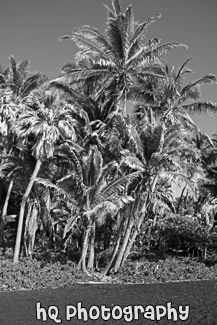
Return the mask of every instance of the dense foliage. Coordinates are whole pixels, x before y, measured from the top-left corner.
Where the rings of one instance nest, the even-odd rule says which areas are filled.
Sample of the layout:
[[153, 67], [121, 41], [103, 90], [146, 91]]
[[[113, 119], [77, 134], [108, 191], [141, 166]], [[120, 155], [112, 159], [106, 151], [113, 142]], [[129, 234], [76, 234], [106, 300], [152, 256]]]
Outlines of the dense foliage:
[[[59, 77], [52, 81], [41, 73], [32, 74], [27, 71], [28, 61], [17, 62], [11, 55], [9, 66], [0, 70], [0, 242], [5, 253], [7, 247], [14, 247], [13, 262], [17, 264], [21, 256], [27, 256], [26, 262], [15, 269], [24, 274], [32, 274], [29, 269], [38, 269], [37, 279], [44, 266], [33, 258], [39, 255], [48, 257], [51, 252], [61, 255], [68, 260], [67, 266], [60, 266], [59, 271], [49, 271], [71, 280], [72, 274], [92, 274], [97, 271], [103, 276], [122, 270], [129, 255], [141, 255], [148, 251], [185, 257], [196, 257], [205, 261], [214, 260], [217, 253], [217, 217], [216, 188], [217, 138], [215, 134], [211, 137], [199, 130], [190, 117], [194, 113], [217, 113], [217, 103], [200, 101], [200, 85], [216, 83], [216, 77], [210, 73], [187, 84], [184, 77], [192, 72], [187, 66], [188, 59], [177, 69], [164, 63], [160, 58], [170, 50], [185, 45], [175, 42], [161, 44], [159, 38], [147, 39], [147, 30], [160, 16], [155, 16], [142, 23], [134, 21], [132, 5], [122, 12], [119, 0], [112, 0], [112, 9], [106, 6], [107, 18], [105, 33], [101, 34], [98, 29], [85, 25], [60, 39], [70, 39], [78, 48], [74, 62], [65, 64]], [[174, 261], [155, 264], [141, 264], [149, 278], [149, 268], [161, 267], [160, 280], [167, 279], [166, 271], [173, 263], [181, 263], [179, 267], [186, 273], [185, 266], [187, 262]], [[135, 275], [140, 267], [138, 262], [131, 273]], [[132, 265], [128, 261], [125, 267], [131, 272]], [[10, 268], [2, 256], [4, 268]], [[128, 107], [133, 105], [133, 113], [128, 113]], [[179, 185], [181, 189], [180, 195], [175, 195]], [[216, 276], [216, 268], [210, 272]], [[174, 278], [183, 276], [176, 273]]]

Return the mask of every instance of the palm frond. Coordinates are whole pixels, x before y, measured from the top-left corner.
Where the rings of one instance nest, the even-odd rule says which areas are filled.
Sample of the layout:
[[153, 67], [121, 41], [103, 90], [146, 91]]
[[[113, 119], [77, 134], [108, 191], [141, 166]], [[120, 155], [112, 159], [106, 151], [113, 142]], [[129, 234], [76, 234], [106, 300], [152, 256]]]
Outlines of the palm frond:
[[83, 171], [85, 175], [86, 184], [90, 187], [95, 185], [96, 183], [97, 185], [98, 180], [101, 175], [102, 171], [102, 167], [103, 161], [102, 156], [100, 152], [97, 147], [98, 146], [92, 146], [89, 151], [88, 155], [85, 157], [83, 157]]
[[61, 72], [65, 74], [69, 73], [71, 70], [75, 70], [77, 67], [77, 65], [73, 62], [69, 62], [65, 64], [64, 65], [61, 69]]
[[139, 38], [143, 37], [143, 33], [150, 25], [156, 21], [156, 19], [157, 19], [161, 18], [161, 14], [157, 14], [151, 17], [146, 21], [141, 24], [138, 25], [130, 39], [130, 45], [129, 52], [133, 50], [132, 49], [135, 44], [138, 40]]
[[24, 60], [20, 62], [17, 64], [17, 69], [22, 76], [26, 71], [28, 67], [29, 63], [29, 62], [28, 60]]
[[76, 206], [77, 206], [78, 202], [73, 199], [70, 195], [70, 194], [65, 191], [60, 186], [56, 185], [53, 183], [48, 179], [37, 177], [36, 176], [35, 181], [36, 184], [40, 184], [46, 187], [47, 188], [51, 188], [55, 190], [59, 193], [66, 197], [66, 198]]
[[132, 124], [129, 124], [127, 130], [127, 131], [129, 138], [129, 143], [132, 143], [136, 150], [137, 154], [140, 154], [138, 155], [142, 156], [143, 150], [143, 145], [140, 137], [139, 134], [136, 129]]
[[183, 108], [187, 113], [192, 114], [207, 114], [207, 113], [212, 115], [217, 113], [217, 103], [214, 103], [209, 101], [205, 101], [203, 102], [198, 102], [190, 104], [182, 105], [181, 108]]
[[180, 93], [181, 98], [180, 102], [185, 101], [188, 99], [195, 101], [200, 99], [201, 95], [201, 91], [199, 85], [195, 85], [197, 86], [192, 87], [181, 96], [181, 95]]
[[12, 54], [9, 58], [11, 64], [12, 74], [12, 80], [11, 80], [14, 85], [16, 84], [17, 78], [18, 77], [17, 72], [17, 65], [14, 57], [13, 56]]
[[197, 85], [205, 84], [209, 84], [216, 83], [217, 80], [215, 75], [211, 74], [208, 74], [196, 80], [195, 81], [190, 83], [182, 89], [181, 95], [185, 94], [189, 89], [196, 86]]
[[100, 48], [100, 50], [107, 54], [108, 55], [107, 59], [115, 59], [115, 56], [112, 48], [103, 35], [99, 33], [98, 29], [95, 28], [88, 25], [85, 25], [76, 30], [76, 35], [78, 34], [85, 38], [85, 39], [90, 41]]
[[82, 200], [86, 193], [86, 188], [85, 186], [77, 176], [75, 172], [71, 172], [70, 174], [63, 177], [56, 182], [56, 184], [59, 188], [63, 189], [65, 193], [67, 193], [77, 201]]
[[192, 58], [188, 58], [183, 64], [180, 68], [176, 76], [175, 81], [175, 82], [178, 81], [182, 74], [183, 74], [185, 67], [191, 59]]
[[107, 18], [110, 19], [110, 18], [114, 19], [115, 17], [115, 13], [113, 11], [108, 5], [104, 4], [103, 5], [105, 8], [107, 12]]
[[25, 80], [22, 91], [22, 96], [24, 97], [26, 96], [32, 91], [38, 87], [48, 82], [48, 77], [39, 73], [38, 73], [34, 75]]
[[145, 170], [145, 166], [144, 165], [141, 161], [141, 160], [136, 157], [131, 155], [132, 156], [126, 156], [121, 160], [120, 165], [124, 164], [125, 165], [129, 166], [130, 168], [135, 169], [141, 171], [141, 172]]
[[80, 219], [80, 215], [78, 214], [76, 214], [72, 216], [68, 219], [64, 229], [63, 238], [64, 239], [70, 230], [71, 231], [73, 229], [78, 219], [79, 217]]
[[110, 18], [107, 22], [107, 27], [105, 31], [105, 34], [108, 41], [110, 45], [113, 50], [113, 53], [116, 53], [116, 58], [118, 57], [119, 60], [124, 60], [125, 56], [125, 47], [123, 31], [120, 25], [122, 24], [120, 17], [115, 17], [114, 19]]
[[[194, 130], [198, 129], [198, 128], [191, 118], [184, 110], [180, 110], [180, 111], [175, 113], [175, 117], [177, 117], [177, 122], [180, 122], [183, 127], [187, 130]], [[185, 106], [182, 107], [185, 108]]]
[[104, 202], [97, 204], [92, 210], [88, 211], [88, 215], [92, 216], [90, 217], [95, 217], [95, 219], [98, 225], [101, 225], [105, 223], [107, 215], [108, 216], [112, 216], [116, 215], [118, 211], [118, 206], [117, 208], [116, 204], [111, 201], [104, 201]]
[[80, 59], [83, 55], [83, 58], [87, 53], [91, 53], [95, 55], [101, 55], [99, 56], [105, 59], [110, 60], [110, 58], [102, 48], [97, 44], [91, 40], [88, 39], [79, 32], [79, 29], [77, 29], [71, 36], [67, 35], [61, 37], [61, 39], [70, 39], [76, 44], [78, 48], [82, 50], [82, 52], [80, 52]]
[[178, 178], [179, 179], [189, 186], [189, 188], [193, 191], [191, 192], [195, 193], [197, 189], [197, 184], [187, 177], [183, 173], [179, 172], [167, 171], [169, 172], [165, 171], [162, 173], [165, 175], [171, 176], [173, 180], [174, 179]]
[[94, 187], [95, 194], [93, 194], [97, 197], [99, 196], [102, 191], [107, 185], [106, 180], [108, 176], [114, 175], [114, 173], [116, 173], [118, 167], [118, 163], [114, 161], [112, 161], [110, 162], [104, 166], [103, 167], [100, 175], [99, 176], [98, 180]]
[[[64, 80], [67, 84], [67, 82], [72, 83], [74, 82], [83, 80], [83, 81], [90, 77], [96, 77], [101, 78], [105, 77], [108, 73], [108, 69], [103, 67], [98, 66], [100, 67], [97, 68], [89, 69], [78, 68], [74, 70], [70, 70], [70, 72], [66, 75], [64, 75]], [[61, 84], [63, 78], [61, 77], [55, 80], [56, 82], [60, 82]]]
[[18, 166], [17, 165], [21, 168], [23, 168], [26, 173], [29, 169], [29, 165], [22, 159], [18, 157], [12, 155], [8, 155], [4, 157], [1, 157], [2, 160], [6, 160], [8, 161], [0, 165], [0, 170], [8, 169], [9, 167], [13, 168]]
[[131, 183], [137, 178], [140, 176], [140, 172], [133, 172], [133, 173], [123, 176], [115, 180], [110, 183], [104, 188], [100, 194], [102, 196], [106, 199], [108, 197], [112, 197], [112, 195], [119, 193], [125, 193], [126, 190], [130, 183]]
[[78, 156], [77, 155], [72, 149], [70, 153], [70, 154], [72, 158], [75, 168], [75, 176], [78, 186], [79, 186], [78, 189], [82, 195], [84, 192], [85, 194], [86, 188], [84, 184], [84, 181], [82, 167], [81, 163]]
[[103, 162], [103, 158], [101, 153], [97, 147], [98, 146], [94, 146], [93, 164], [94, 165], [95, 173], [93, 180], [93, 184], [96, 184], [98, 181], [101, 175], [103, 170], [102, 171]]
[[115, 15], [117, 16], [121, 14], [121, 8], [120, 1], [118, 0], [112, 0], [112, 4], [114, 11]]
[[133, 67], [133, 66], [137, 65], [143, 61], [147, 63], [154, 62], [155, 58], [167, 53], [171, 50], [178, 47], [183, 47], [188, 48], [186, 44], [180, 43], [172, 42], [174, 43], [169, 43], [162, 45], [158, 46], [155, 48], [148, 51], [147, 50], [146, 46], [143, 47], [137, 52], [128, 60], [126, 64], [128, 67], [128, 69]]

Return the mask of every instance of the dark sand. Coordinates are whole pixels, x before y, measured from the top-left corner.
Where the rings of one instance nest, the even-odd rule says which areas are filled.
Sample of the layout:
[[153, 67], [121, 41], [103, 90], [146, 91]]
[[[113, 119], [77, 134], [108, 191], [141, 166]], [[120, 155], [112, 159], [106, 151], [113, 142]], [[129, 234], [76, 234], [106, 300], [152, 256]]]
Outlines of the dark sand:
[[[217, 325], [217, 281], [197, 281], [191, 282], [152, 284], [129, 284], [125, 285], [115, 284], [74, 284], [68, 288], [52, 289], [48, 289], [33, 291], [0, 292], [0, 325], [13, 325], [18, 324], [22, 325], [29, 324], [56, 324], [58, 323], [48, 318], [47, 322], [40, 320], [36, 320], [36, 302], [40, 302], [42, 307], [48, 308], [51, 304], [58, 307], [59, 315], [57, 318], [62, 320], [61, 324], [119, 324], [166, 324]], [[66, 321], [66, 305], [72, 305], [77, 306], [77, 302], [81, 302], [83, 307], [89, 310], [90, 306], [95, 305], [99, 306], [104, 305], [111, 308], [116, 305], [123, 307], [126, 306], [141, 305], [145, 308], [150, 305], [154, 306], [159, 305], [167, 306], [167, 303], [171, 302], [178, 312], [178, 306], [190, 306], [189, 318], [185, 321], [179, 319], [179, 312], [177, 313], [178, 317], [178, 321], [168, 320], [165, 315], [160, 321], [145, 319], [142, 314], [139, 314], [139, 319], [131, 322], [126, 322], [124, 318], [117, 320], [111, 319], [105, 322], [101, 317], [97, 320], [90, 320], [86, 322], [74, 318], [70, 320]]]

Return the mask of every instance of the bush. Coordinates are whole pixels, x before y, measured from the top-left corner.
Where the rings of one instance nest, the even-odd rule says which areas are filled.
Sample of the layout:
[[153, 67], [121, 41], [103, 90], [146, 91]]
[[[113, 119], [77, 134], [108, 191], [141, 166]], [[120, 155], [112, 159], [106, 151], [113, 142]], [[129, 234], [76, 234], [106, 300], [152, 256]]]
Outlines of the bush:
[[161, 252], [170, 252], [179, 253], [184, 256], [191, 256], [204, 257], [205, 248], [209, 253], [215, 252], [217, 249], [217, 233], [214, 231], [210, 232], [210, 228], [203, 224], [200, 219], [187, 215], [186, 216], [174, 215], [173, 214], [166, 217], [159, 218], [154, 228], [150, 223], [148, 232], [148, 227], [144, 227], [147, 229], [139, 237], [137, 243], [139, 242], [141, 247], [141, 241], [143, 244], [142, 249], [148, 248], [152, 250], [157, 250]]

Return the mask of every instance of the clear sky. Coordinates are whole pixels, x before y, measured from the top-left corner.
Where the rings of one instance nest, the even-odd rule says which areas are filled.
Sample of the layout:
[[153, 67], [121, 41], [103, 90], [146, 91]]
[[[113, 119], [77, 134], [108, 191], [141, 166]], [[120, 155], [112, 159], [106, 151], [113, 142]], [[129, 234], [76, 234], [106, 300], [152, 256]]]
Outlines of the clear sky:
[[[30, 70], [43, 72], [51, 78], [57, 77], [64, 63], [72, 61], [76, 48], [69, 40], [58, 42], [58, 37], [66, 34], [70, 34], [73, 29], [84, 24], [97, 27], [102, 33], [105, 27], [106, 14], [103, 2], [110, 6], [111, 0], [0, 0], [0, 42], [1, 46], [0, 55], [0, 61], [3, 66], [7, 66], [9, 57], [12, 53], [18, 62], [22, 59], [30, 60]], [[188, 44], [189, 49], [181, 48], [173, 50], [165, 57], [170, 63], [179, 66], [188, 58], [193, 58], [188, 66], [194, 70], [192, 80], [208, 73], [217, 74], [217, 21], [216, 17], [217, 11], [217, 0], [120, 0], [124, 10], [131, 2], [134, 10], [135, 19], [141, 22], [160, 12], [163, 17], [150, 27], [147, 38], [158, 37], [165, 43], [172, 41]], [[201, 116], [194, 119], [200, 128], [209, 134], [217, 131], [217, 118]], [[217, 102], [217, 85], [208, 86], [202, 86], [202, 100]]]

